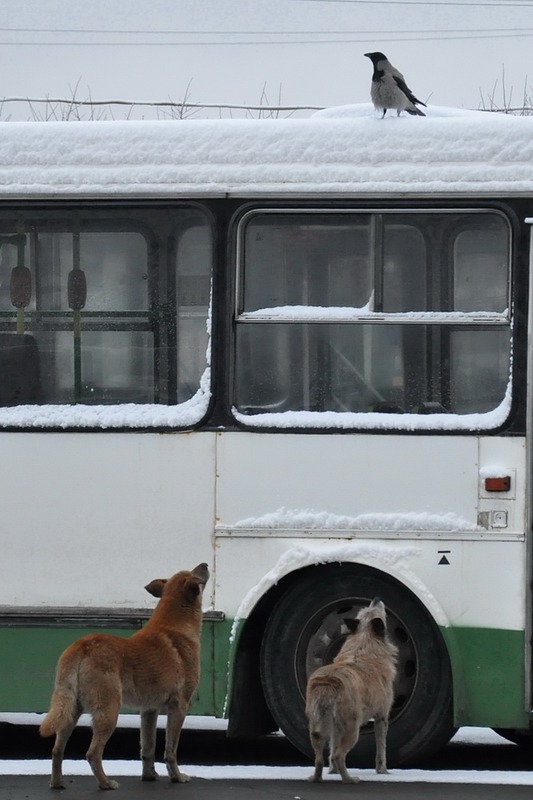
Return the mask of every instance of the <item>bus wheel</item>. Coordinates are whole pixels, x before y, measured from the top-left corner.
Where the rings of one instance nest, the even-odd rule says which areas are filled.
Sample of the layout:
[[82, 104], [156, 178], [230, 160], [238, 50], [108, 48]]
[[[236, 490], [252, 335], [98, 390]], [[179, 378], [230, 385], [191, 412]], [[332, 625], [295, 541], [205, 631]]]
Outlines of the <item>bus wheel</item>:
[[[389, 634], [399, 650], [398, 674], [387, 742], [388, 760], [391, 765], [421, 760], [445, 744], [453, 734], [452, 683], [448, 654], [439, 630], [430, 616], [411, 592], [390, 576], [370, 568], [352, 564], [331, 564], [311, 568], [280, 598], [269, 617], [261, 648], [261, 679], [266, 702], [274, 719], [291, 743], [308, 756], [312, 756], [305, 713], [305, 690], [308, 677], [316, 668], [331, 661], [340, 649], [346, 633], [342, 618], [354, 616], [377, 595], [382, 599], [387, 609]], [[370, 767], [374, 766], [375, 752], [372, 724], [362, 728], [359, 742], [350, 756], [350, 763]]]

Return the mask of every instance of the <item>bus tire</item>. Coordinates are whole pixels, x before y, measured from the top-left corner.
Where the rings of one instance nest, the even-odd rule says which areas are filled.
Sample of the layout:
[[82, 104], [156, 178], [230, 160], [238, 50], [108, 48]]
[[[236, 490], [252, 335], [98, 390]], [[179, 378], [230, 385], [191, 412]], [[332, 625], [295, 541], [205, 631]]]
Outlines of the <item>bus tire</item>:
[[[389, 634], [399, 649], [398, 673], [395, 685], [395, 701], [391, 712], [387, 746], [389, 765], [419, 762], [443, 746], [453, 734], [452, 678], [448, 654], [440, 632], [428, 612], [408, 589], [386, 574], [365, 566], [346, 563], [312, 567], [278, 600], [269, 618], [262, 643], [260, 660], [262, 685], [268, 707], [277, 725], [296, 748], [312, 758], [305, 712], [305, 690], [307, 679], [314, 669], [332, 660], [343, 643], [342, 618], [354, 615], [378, 595], [387, 607]], [[375, 760], [375, 746], [371, 724], [362, 728], [359, 742], [350, 755], [349, 763], [372, 768]]]

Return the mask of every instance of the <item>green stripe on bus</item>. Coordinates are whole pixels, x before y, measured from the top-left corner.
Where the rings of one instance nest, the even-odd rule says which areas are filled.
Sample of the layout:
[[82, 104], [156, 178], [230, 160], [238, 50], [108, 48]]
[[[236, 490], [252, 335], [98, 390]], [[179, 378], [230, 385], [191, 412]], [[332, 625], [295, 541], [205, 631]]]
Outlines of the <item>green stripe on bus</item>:
[[[519, 631], [479, 628], [452, 628], [441, 629], [451, 656], [454, 680], [455, 721], [457, 725], [468, 725], [510, 728], [527, 728], [529, 723], [525, 700], [524, 633]], [[0, 628], [0, 712], [34, 711], [39, 712], [47, 710], [53, 685], [56, 662], [63, 649], [76, 639], [91, 632], [87, 629], [61, 628]], [[190, 714], [223, 716], [231, 671], [230, 638], [232, 619], [221, 622], [204, 622], [202, 637], [202, 678], [190, 708]], [[131, 635], [131, 631], [107, 630], [107, 632], [125, 636]]]
[[526, 711], [525, 688], [525, 650], [524, 633], [520, 631], [471, 627], [454, 627], [441, 630], [451, 656], [454, 682], [454, 699], [455, 721], [457, 726], [482, 726], [506, 728], [529, 728], [529, 717]]
[[[0, 627], [0, 712], [43, 712], [48, 710], [54, 679], [56, 663], [63, 650], [76, 639], [94, 632], [86, 628], [48, 628]], [[222, 716], [224, 707], [228, 667], [227, 655], [231, 624], [227, 622], [204, 622], [202, 634], [202, 661], [201, 680], [190, 709], [190, 714]], [[131, 630], [107, 629], [103, 632], [127, 637], [133, 634]]]

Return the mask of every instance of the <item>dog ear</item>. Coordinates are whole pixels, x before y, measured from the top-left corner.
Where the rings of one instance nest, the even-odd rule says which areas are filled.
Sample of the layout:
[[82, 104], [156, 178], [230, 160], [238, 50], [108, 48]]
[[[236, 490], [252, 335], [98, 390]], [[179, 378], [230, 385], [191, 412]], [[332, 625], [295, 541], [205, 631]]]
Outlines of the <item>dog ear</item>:
[[145, 586], [145, 590], [155, 597], [159, 598], [162, 596], [164, 588], [167, 582], [167, 579], [155, 579]]
[[372, 619], [371, 624], [372, 629], [375, 635], [380, 638], [384, 638], [385, 634], [385, 624], [381, 618], [377, 617]]
[[345, 618], [343, 621], [347, 628], [350, 634], [354, 634], [359, 628], [360, 620], [358, 619]]

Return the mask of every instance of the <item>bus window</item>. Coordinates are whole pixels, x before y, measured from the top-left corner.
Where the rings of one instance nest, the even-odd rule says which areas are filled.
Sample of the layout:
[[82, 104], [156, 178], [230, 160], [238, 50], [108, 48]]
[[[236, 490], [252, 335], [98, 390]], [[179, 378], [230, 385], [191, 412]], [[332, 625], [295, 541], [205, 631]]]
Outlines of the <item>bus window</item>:
[[[40, 351], [43, 392], [46, 402], [65, 403], [153, 402], [154, 389], [153, 342], [148, 323], [148, 246], [144, 235], [137, 232], [104, 231], [98, 232], [79, 231], [76, 239], [75, 231], [49, 231], [43, 223], [31, 238], [29, 257], [35, 264], [35, 295], [33, 307], [39, 314], [27, 319]], [[75, 269], [82, 270], [88, 290], [83, 306], [84, 328], [77, 341], [68, 319], [69, 313], [68, 281], [70, 272]], [[75, 245], [78, 249], [78, 264], [74, 265]]]
[[206, 365], [208, 341], [207, 317], [210, 303], [212, 260], [212, 237], [210, 228], [200, 216], [190, 227], [176, 231], [176, 240], [177, 244], [175, 269], [176, 279], [176, 311], [177, 359], [176, 402], [183, 402], [192, 397], [197, 390]]
[[508, 246], [503, 220], [495, 218], [500, 224], [491, 229], [473, 230], [466, 230], [459, 233], [454, 241], [453, 270], [454, 294], [453, 310], [469, 312], [482, 311], [504, 312], [508, 306]]
[[369, 302], [372, 286], [370, 252], [370, 222], [368, 217], [355, 215], [289, 214], [264, 214], [253, 216], [245, 228], [243, 250], [246, 268], [241, 274], [242, 280], [240, 303], [243, 311], [254, 311], [259, 309], [292, 306], [339, 307], [363, 307]]
[[[57, 209], [21, 211], [15, 221], [8, 213], [0, 214], [0, 333], [11, 336], [0, 338], [0, 347], [10, 348], [16, 336], [32, 337], [39, 358], [27, 361], [38, 371], [39, 393], [12, 392], [3, 405], [32, 403], [59, 404], [182, 403], [194, 396], [206, 367], [208, 309], [210, 300], [211, 250], [211, 227], [201, 211], [188, 207], [118, 209], [90, 207], [72, 211]], [[16, 266], [31, 273], [31, 294], [21, 306], [13, 291], [12, 276]], [[0, 366], [10, 361], [0, 353]]]
[[459, 413], [483, 413], [495, 408], [501, 400], [507, 384], [509, 373], [509, 350], [510, 344], [509, 331], [488, 329], [470, 330], [452, 330], [450, 337], [450, 405]]
[[239, 234], [235, 354], [235, 407], [249, 416], [274, 411], [426, 413], [485, 413], [497, 407], [505, 395], [510, 367], [509, 272], [510, 259], [508, 222], [494, 212], [342, 212], [263, 212], [251, 213], [241, 220]]
[[426, 242], [420, 229], [410, 224], [402, 224], [385, 218], [383, 229], [382, 300], [381, 309], [386, 312], [408, 312], [428, 310], [429, 304], [427, 285], [428, 279]]

